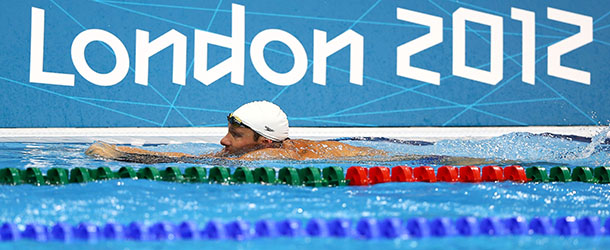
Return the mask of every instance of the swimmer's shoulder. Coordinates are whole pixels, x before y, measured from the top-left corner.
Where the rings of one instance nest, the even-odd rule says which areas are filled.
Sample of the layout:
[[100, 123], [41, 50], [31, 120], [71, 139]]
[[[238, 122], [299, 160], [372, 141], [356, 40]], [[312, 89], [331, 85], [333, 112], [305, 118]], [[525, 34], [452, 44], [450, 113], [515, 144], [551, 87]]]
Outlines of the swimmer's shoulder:
[[287, 148], [295, 147], [296, 148], [305, 148], [312, 147], [325, 146], [329, 146], [348, 145], [346, 144], [341, 142], [335, 141], [318, 141], [303, 139], [288, 139], [282, 142], [282, 147]]
[[332, 158], [352, 157], [359, 156], [372, 156], [387, 155], [387, 152], [367, 147], [363, 147], [353, 146], [342, 142], [334, 141], [316, 141], [299, 139], [297, 140], [290, 140], [289, 144], [295, 152], [305, 159]]
[[288, 139], [281, 142], [278, 146], [260, 149], [247, 153], [239, 157], [239, 159], [244, 160], [264, 160], [281, 159], [302, 160], [312, 158], [320, 158], [318, 157], [312, 157], [312, 152], [315, 152], [316, 147], [317, 148], [324, 143], [322, 143], [315, 141], [303, 139]]
[[266, 160], [285, 159], [298, 160], [302, 160], [302, 157], [295, 151], [290, 149], [280, 148], [264, 148], [260, 149], [244, 154], [237, 159], [244, 160]]

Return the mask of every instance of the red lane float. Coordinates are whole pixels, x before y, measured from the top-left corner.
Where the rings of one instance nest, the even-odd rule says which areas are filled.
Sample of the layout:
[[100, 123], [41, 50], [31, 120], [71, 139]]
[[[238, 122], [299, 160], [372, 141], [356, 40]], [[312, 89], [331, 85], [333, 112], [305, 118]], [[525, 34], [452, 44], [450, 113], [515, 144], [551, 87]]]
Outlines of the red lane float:
[[438, 181], [447, 182], [457, 182], [459, 179], [458, 170], [459, 169], [453, 166], [443, 166], [437, 169], [437, 179]]
[[369, 185], [370, 181], [368, 177], [367, 168], [362, 167], [358, 166], [353, 166], [349, 168], [348, 168], [345, 179], [349, 181], [349, 185], [352, 186], [362, 186]]
[[390, 173], [390, 169], [387, 167], [380, 166], [376, 166], [369, 169], [369, 176], [370, 184], [372, 185], [376, 184], [381, 183], [391, 182]]
[[473, 183], [474, 182], [481, 182], [481, 175], [480, 170], [478, 167], [474, 166], [464, 166], [459, 169], [459, 181], [462, 182], [469, 182]]
[[459, 168], [454, 166], [443, 166], [439, 167], [435, 174], [434, 168], [427, 166], [423, 166], [412, 168], [408, 166], [396, 166], [391, 169], [383, 166], [377, 166], [369, 168], [358, 166], [353, 166], [348, 169], [345, 179], [349, 181], [349, 186], [360, 186], [371, 185], [390, 182], [435, 182], [439, 181], [444, 182], [466, 182], [470, 183], [485, 182], [499, 182], [503, 181], [524, 182], [528, 181], [523, 167], [516, 165], [505, 167], [504, 169], [498, 166], [491, 165], [486, 166], [481, 169], [475, 166], [464, 166]]
[[392, 168], [391, 173], [391, 181], [394, 182], [412, 182], [414, 181], [412, 168], [407, 166], [396, 166]]
[[509, 166], [504, 168], [504, 175], [506, 179], [515, 182], [527, 182], [527, 179], [525, 171], [523, 167], [516, 165], [512, 165], [514, 166]]
[[414, 170], [414, 177], [415, 181], [420, 182], [436, 182], [436, 178], [433, 167], [428, 166], [419, 166], [421, 167], [416, 167]]
[[482, 181], [487, 182], [497, 182], [504, 181], [503, 169], [498, 166], [484, 166], [482, 170]]

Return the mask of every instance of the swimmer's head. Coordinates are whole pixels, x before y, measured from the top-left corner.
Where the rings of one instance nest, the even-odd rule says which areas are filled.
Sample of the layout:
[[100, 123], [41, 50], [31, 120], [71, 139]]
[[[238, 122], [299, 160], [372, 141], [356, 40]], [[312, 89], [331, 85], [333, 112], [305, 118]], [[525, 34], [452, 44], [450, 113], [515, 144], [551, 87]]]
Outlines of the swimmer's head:
[[280, 107], [270, 102], [264, 101], [255, 101], [243, 105], [232, 113], [228, 115], [229, 131], [225, 137], [221, 140], [221, 144], [225, 147], [224, 152], [230, 154], [239, 154], [244, 153], [271, 145], [275, 142], [280, 142], [288, 138], [288, 134], [289, 126], [287, 117]]

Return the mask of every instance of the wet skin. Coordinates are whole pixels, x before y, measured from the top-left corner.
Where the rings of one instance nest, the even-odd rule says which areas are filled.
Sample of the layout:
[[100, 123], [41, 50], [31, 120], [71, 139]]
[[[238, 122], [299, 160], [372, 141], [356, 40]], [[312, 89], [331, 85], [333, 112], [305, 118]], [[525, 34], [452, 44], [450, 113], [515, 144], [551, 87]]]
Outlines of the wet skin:
[[156, 152], [142, 149], [123, 146], [118, 146], [100, 142], [93, 144], [84, 152], [88, 155], [99, 158], [123, 161], [145, 163], [189, 162], [194, 163], [207, 159], [244, 160], [307, 160], [314, 159], [337, 160], [367, 160], [385, 161], [408, 160], [431, 160], [430, 164], [474, 165], [487, 164], [498, 162], [485, 159], [465, 157], [433, 156], [411, 155], [407, 154], [401, 155], [389, 155], [386, 151], [365, 147], [359, 147], [335, 141], [316, 141], [297, 139], [287, 139], [281, 142], [274, 142], [262, 136], [255, 139], [255, 132], [248, 128], [230, 124], [226, 135], [219, 141], [224, 147], [220, 152], [196, 156], [188, 154], [173, 152]]
[[223, 150], [216, 154], [217, 157], [238, 156], [242, 155], [246, 153], [265, 148], [270, 147], [272, 143], [272, 141], [260, 135], [255, 141], [255, 132], [249, 128], [238, 126], [239, 125], [230, 124], [228, 127], [228, 133], [221, 139], [220, 143], [224, 146]]

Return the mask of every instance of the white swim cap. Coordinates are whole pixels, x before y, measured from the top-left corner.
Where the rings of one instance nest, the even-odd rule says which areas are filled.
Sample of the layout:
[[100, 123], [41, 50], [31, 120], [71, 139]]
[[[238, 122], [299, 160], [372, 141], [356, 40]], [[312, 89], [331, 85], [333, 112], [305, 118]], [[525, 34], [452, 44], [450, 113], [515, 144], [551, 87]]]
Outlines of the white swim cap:
[[255, 101], [243, 105], [236, 110], [231, 114], [235, 118], [242, 123], [246, 125], [259, 134], [274, 141], [281, 141], [288, 138], [289, 125], [287, 117], [280, 107], [268, 101]]

